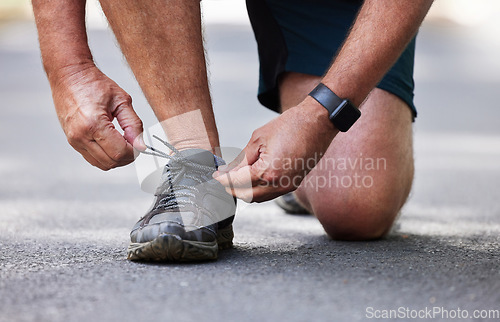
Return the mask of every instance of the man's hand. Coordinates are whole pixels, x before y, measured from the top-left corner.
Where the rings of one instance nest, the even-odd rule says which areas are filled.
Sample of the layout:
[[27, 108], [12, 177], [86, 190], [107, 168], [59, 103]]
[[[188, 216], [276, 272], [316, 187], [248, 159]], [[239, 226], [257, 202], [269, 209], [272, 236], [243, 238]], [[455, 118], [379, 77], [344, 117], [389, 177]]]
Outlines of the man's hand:
[[[132, 145], [134, 141], [142, 132], [142, 123], [132, 108], [130, 96], [114, 82], [103, 74], [95, 65], [88, 45], [85, 24], [85, 0], [54, 1], [32, 0], [33, 8], [38, 31], [40, 46], [44, 67], [51, 86], [53, 98], [58, 116], [69, 143], [91, 164], [103, 170], [125, 165], [134, 160], [134, 150]], [[123, 136], [116, 130], [112, 122], [115, 117], [124, 132]], [[145, 149], [144, 143], [139, 139], [136, 144], [137, 149]]]
[[[107, 170], [131, 163], [134, 159], [134, 139], [137, 148], [143, 149], [144, 145], [140, 136], [143, 131], [142, 122], [132, 108], [131, 97], [122, 89], [92, 64], [88, 66], [66, 67], [51, 83], [54, 102], [60, 122], [70, 144], [74, 148], [91, 164], [103, 170]], [[123, 136], [116, 130], [112, 122], [115, 117], [124, 132]]]
[[[329, 121], [325, 109], [308, 96], [301, 104], [287, 111], [277, 118], [256, 131], [240, 156], [227, 167], [213, 174], [232, 194], [247, 201], [265, 201], [295, 189], [327, 149], [337, 132]], [[348, 37], [322, 81], [327, 86], [341, 97], [350, 99], [354, 104], [359, 106], [397, 59], [416, 32], [431, 5], [433, 0], [378, 1], [374, 0], [366, 0], [363, 5]]]
[[288, 110], [281, 115], [259, 129], [255, 130], [249, 142], [240, 155], [226, 167], [220, 167], [214, 176], [219, 182], [225, 186], [227, 191], [235, 196], [248, 202], [252, 201], [259, 202], [266, 201], [296, 189], [309, 171], [314, 167], [326, 150], [335, 136], [338, 132], [329, 120], [327, 111], [309, 96], [305, 101], [295, 107]]

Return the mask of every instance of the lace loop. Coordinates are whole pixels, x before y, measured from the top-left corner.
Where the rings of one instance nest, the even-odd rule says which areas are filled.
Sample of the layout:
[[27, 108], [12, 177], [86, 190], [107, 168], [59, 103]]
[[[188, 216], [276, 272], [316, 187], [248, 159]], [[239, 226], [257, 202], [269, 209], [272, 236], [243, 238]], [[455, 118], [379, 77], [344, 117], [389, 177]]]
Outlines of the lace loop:
[[[158, 157], [169, 159], [169, 163], [166, 166], [167, 178], [162, 177], [162, 183], [158, 188], [156, 194], [160, 199], [156, 202], [156, 206], [145, 216], [141, 219], [147, 219], [143, 222], [148, 222], [154, 215], [156, 210], [176, 210], [190, 205], [195, 207], [199, 211], [207, 212], [211, 214], [208, 210], [202, 208], [193, 201], [199, 190], [195, 185], [176, 184], [182, 176], [200, 184], [207, 182], [203, 178], [215, 171], [215, 167], [203, 165], [190, 160], [172, 145], [153, 134], [153, 137], [162, 143], [174, 153], [173, 155], [168, 154], [160, 150], [148, 145], [145, 146], [151, 151], [141, 151], [141, 153]], [[189, 168], [190, 172], [182, 171], [185, 168]]]
[[[184, 164], [190, 167], [207, 172], [215, 170], [212, 167], [199, 164], [188, 159], [179, 152], [174, 146], [155, 135], [153, 137], [168, 147], [171, 151], [175, 153], [174, 155], [170, 155], [149, 145], [145, 146], [152, 151], [141, 151], [141, 153], [168, 159], [173, 161], [177, 161], [181, 164]], [[176, 163], [178, 162], [173, 162]]]

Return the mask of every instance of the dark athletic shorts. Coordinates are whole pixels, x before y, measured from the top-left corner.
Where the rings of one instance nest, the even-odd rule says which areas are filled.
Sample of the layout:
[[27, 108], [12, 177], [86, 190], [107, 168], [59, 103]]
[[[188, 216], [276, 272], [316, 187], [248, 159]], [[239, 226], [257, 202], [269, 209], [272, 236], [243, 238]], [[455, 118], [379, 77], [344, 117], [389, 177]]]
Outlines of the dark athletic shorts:
[[[280, 107], [278, 81], [281, 74], [288, 71], [321, 76], [327, 71], [334, 57], [343, 43], [362, 3], [360, 0], [246, 0], [248, 12], [258, 45], [258, 49], [260, 64], [260, 74], [258, 94], [258, 98], [261, 104], [271, 109], [279, 112]], [[414, 90], [413, 70], [414, 66], [415, 39], [413, 39], [395, 64], [376, 87], [398, 96], [411, 108], [415, 118], [417, 113], [413, 102]]]

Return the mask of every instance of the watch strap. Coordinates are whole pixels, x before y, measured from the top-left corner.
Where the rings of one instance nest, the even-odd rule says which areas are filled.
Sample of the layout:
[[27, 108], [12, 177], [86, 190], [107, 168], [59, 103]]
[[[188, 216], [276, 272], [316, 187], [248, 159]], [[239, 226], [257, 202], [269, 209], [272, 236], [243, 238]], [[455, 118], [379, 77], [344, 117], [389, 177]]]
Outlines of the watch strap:
[[324, 107], [326, 108], [330, 116], [334, 112], [337, 107], [341, 105], [344, 100], [339, 97], [331, 90], [327, 86], [322, 83], [320, 83], [308, 94]]
[[359, 118], [361, 114], [358, 108], [353, 105], [349, 100], [340, 98], [324, 84], [320, 83], [316, 88], [311, 91], [309, 95], [322, 105], [328, 112], [329, 118], [330, 120], [339, 131], [344, 132], [348, 131], [351, 127]]

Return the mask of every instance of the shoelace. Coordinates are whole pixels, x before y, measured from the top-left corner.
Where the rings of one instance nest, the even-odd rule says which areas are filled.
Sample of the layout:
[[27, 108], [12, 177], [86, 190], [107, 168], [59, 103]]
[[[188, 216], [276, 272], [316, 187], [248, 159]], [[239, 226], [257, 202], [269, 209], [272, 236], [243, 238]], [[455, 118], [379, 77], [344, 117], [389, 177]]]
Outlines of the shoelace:
[[[177, 182], [179, 178], [182, 174], [181, 170], [185, 167], [189, 167], [193, 175], [189, 173], [184, 173], [184, 177], [188, 178], [200, 184], [206, 183], [201, 177], [215, 170], [213, 167], [202, 165], [188, 159], [179, 152], [174, 146], [155, 135], [152, 136], [162, 143], [172, 151], [175, 155], [170, 155], [151, 146], [145, 145], [150, 151], [141, 151], [141, 153], [164, 158], [171, 160], [166, 166], [168, 169], [168, 177], [165, 179], [157, 190], [156, 195], [164, 195], [152, 210], [142, 218], [147, 222], [152, 216], [153, 211], [157, 209], [172, 210], [184, 207], [187, 205], [193, 205], [200, 211], [205, 213], [210, 216], [213, 216], [208, 210], [195, 203], [192, 199], [199, 190], [193, 185], [172, 184], [172, 182]], [[178, 197], [185, 197], [180, 199]]]
[[206, 172], [215, 170], [212, 167], [199, 164], [188, 159], [181, 154], [174, 146], [155, 135], [153, 137], [168, 147], [171, 151], [175, 153], [174, 155], [170, 155], [151, 146], [147, 145], [145, 146], [153, 152], [147, 151], [141, 151], [141, 153], [169, 159], [175, 162], [181, 161], [185, 164], [195, 169]]

